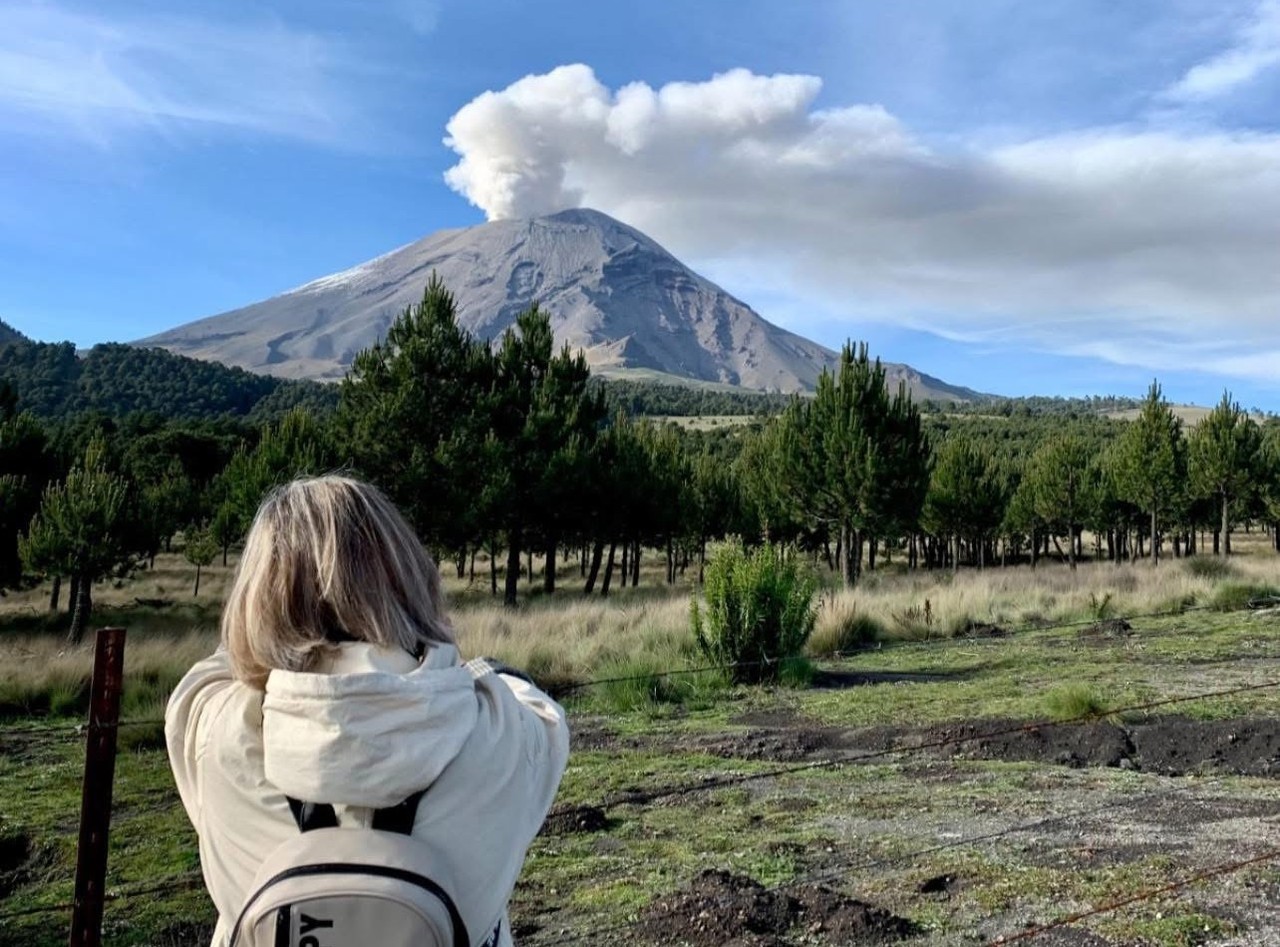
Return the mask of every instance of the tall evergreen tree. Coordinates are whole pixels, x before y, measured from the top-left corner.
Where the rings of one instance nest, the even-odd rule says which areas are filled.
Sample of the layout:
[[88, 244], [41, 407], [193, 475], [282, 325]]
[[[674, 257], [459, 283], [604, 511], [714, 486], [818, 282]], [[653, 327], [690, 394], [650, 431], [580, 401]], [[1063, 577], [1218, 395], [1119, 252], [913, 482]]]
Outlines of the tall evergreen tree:
[[961, 540], [969, 541], [973, 559], [979, 567], [985, 566], [986, 543], [995, 533], [1004, 519], [1007, 500], [994, 458], [988, 450], [964, 438], [953, 437], [947, 440], [937, 452], [925, 505], [924, 518], [930, 530], [953, 542], [952, 568], [959, 569]]
[[556, 354], [549, 314], [535, 305], [518, 315], [516, 324], [505, 332], [494, 358], [490, 444], [497, 454], [485, 458], [490, 475], [500, 477], [500, 486], [493, 492], [496, 519], [507, 535], [508, 555], [504, 602], [510, 606], [516, 604], [521, 555], [538, 537], [544, 541], [552, 569], [563, 523], [557, 520], [573, 487], [576, 471], [583, 470], [606, 410], [602, 394], [588, 385], [590, 373], [583, 353], [573, 354], [566, 345]]
[[1261, 442], [1260, 430], [1250, 417], [1224, 392], [1222, 399], [1209, 415], [1193, 430], [1188, 443], [1189, 465], [1192, 487], [1198, 495], [1215, 499], [1219, 505], [1222, 551], [1225, 556], [1231, 553], [1231, 528], [1230, 511], [1232, 503], [1239, 500], [1255, 485]]
[[212, 487], [219, 500], [218, 530], [226, 548], [230, 543], [229, 536], [243, 537], [266, 494], [273, 488], [299, 476], [321, 474], [333, 465], [333, 447], [328, 432], [303, 409], [293, 409], [276, 424], [265, 424], [256, 446], [242, 445]]
[[71, 470], [64, 481], [49, 486], [44, 493], [39, 511], [33, 519], [27, 534], [19, 543], [23, 560], [31, 571], [52, 576], [71, 576], [74, 593], [74, 604], [69, 640], [77, 645], [82, 638], [92, 611], [92, 583], [131, 564], [129, 541], [131, 525], [128, 521], [130, 506], [126, 480], [109, 471], [105, 462], [105, 444], [100, 440], [92, 443], [80, 463]]
[[1138, 416], [1123, 433], [1113, 456], [1115, 481], [1122, 497], [1137, 505], [1149, 519], [1152, 565], [1158, 565], [1160, 554], [1159, 524], [1162, 518], [1175, 510], [1186, 486], [1186, 454], [1181, 422], [1164, 398], [1159, 383], [1153, 380]]
[[350, 465], [381, 487], [397, 504], [425, 542], [440, 552], [454, 552], [480, 536], [485, 477], [494, 472], [485, 448], [492, 423], [495, 366], [490, 348], [458, 325], [455, 298], [433, 272], [420, 303], [406, 309], [389, 328], [384, 340], [357, 354], [342, 385], [337, 428], [344, 436], [343, 450]]
[[1068, 540], [1068, 555], [1071, 571], [1076, 569], [1077, 539], [1096, 499], [1097, 470], [1089, 447], [1080, 437], [1066, 433], [1049, 440], [1031, 458], [1027, 474], [1027, 481], [1032, 507], [1039, 521], [1051, 527], [1055, 525], [1065, 533]]
[[852, 586], [860, 574], [863, 548], [868, 539], [914, 525], [923, 501], [928, 453], [918, 414], [904, 388], [891, 400], [880, 360], [870, 360], [866, 345], [844, 345], [837, 373], [823, 372], [812, 400], [794, 399], [782, 417], [776, 446], [786, 495], [796, 518], [811, 518], [838, 536], [841, 575], [846, 586]]
[[54, 470], [44, 431], [32, 415], [17, 412], [16, 400], [5, 384], [0, 383], [0, 590], [16, 587], [22, 582], [22, 563], [18, 548], [19, 537], [27, 528], [40, 503], [41, 493]]

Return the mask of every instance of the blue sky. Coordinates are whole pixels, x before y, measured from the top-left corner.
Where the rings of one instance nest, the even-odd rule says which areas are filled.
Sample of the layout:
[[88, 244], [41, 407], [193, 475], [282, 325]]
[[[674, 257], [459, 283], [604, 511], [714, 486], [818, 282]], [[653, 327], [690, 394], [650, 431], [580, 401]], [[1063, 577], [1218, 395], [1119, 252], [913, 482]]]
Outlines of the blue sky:
[[270, 296], [443, 228], [584, 203], [633, 223], [775, 321], [834, 347], [847, 337], [868, 339], [876, 353], [953, 382], [1000, 394], [1141, 393], [1154, 375], [1176, 401], [1214, 402], [1225, 386], [1244, 404], [1280, 411], [1280, 128], [1280, 0], [1053, 0], [571, 3], [504, 0], [324, 0], [262, 4], [0, 2], [0, 317], [38, 339], [130, 340]]

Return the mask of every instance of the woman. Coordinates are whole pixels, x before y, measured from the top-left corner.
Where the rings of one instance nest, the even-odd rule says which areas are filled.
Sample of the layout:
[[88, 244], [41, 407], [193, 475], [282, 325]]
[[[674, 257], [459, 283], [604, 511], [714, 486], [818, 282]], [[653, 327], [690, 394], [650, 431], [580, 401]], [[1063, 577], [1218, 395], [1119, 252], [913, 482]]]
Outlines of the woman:
[[219, 916], [213, 944], [225, 946], [259, 869], [276, 847], [300, 834], [290, 800], [332, 807], [340, 828], [370, 828], [375, 810], [392, 808], [426, 789], [412, 821], [411, 838], [424, 841], [444, 859], [472, 915], [502, 919], [495, 930], [472, 931], [473, 943], [512, 944], [504, 911], [527, 851], [554, 798], [569, 755], [564, 710], [527, 680], [482, 661], [461, 665], [444, 612], [437, 568], [397, 510], [374, 488], [346, 477], [328, 476], [295, 481], [269, 494], [255, 518], [224, 610], [221, 648], [189, 671], [170, 698], [166, 714], [167, 749], [183, 804], [198, 834], [203, 875]]

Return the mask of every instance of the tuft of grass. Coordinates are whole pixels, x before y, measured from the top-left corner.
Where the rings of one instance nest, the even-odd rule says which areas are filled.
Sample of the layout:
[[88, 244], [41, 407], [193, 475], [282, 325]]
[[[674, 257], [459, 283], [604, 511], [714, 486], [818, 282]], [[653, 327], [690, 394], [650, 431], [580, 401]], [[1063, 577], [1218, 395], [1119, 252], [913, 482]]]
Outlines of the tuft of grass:
[[798, 689], [808, 688], [812, 683], [815, 672], [815, 667], [809, 659], [803, 656], [796, 656], [782, 660], [779, 674], [779, 681], [783, 686]]
[[1216, 581], [1220, 581], [1234, 577], [1239, 574], [1225, 558], [1215, 556], [1195, 555], [1184, 560], [1184, 568], [1191, 576]]
[[603, 709], [617, 713], [654, 712], [666, 706], [680, 706], [690, 709], [706, 709], [729, 687], [727, 676], [721, 671], [672, 672], [657, 656], [640, 654], [614, 660], [600, 668], [601, 683], [591, 688], [593, 703]]
[[930, 639], [935, 635], [936, 620], [931, 601], [925, 598], [923, 605], [917, 604], [910, 605], [897, 612], [892, 613], [891, 617], [899, 636], [909, 640]]
[[857, 651], [874, 644], [885, 636], [883, 623], [856, 605], [853, 595], [838, 594], [824, 597], [819, 606], [815, 629], [808, 642], [807, 651], [812, 656], [825, 657]]
[[1109, 708], [1093, 688], [1083, 683], [1073, 683], [1062, 685], [1051, 690], [1045, 695], [1045, 705], [1049, 719], [1062, 721], [1086, 718], [1100, 718], [1108, 715]]

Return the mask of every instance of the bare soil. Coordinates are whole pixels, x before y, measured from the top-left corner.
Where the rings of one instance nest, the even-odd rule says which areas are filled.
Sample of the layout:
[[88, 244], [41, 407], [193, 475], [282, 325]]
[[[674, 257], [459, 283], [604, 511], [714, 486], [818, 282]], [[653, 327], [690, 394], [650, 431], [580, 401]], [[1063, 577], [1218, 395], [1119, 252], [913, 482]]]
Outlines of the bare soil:
[[1206, 772], [1280, 778], [1280, 719], [1264, 717], [1239, 718], [1227, 721], [1202, 721], [1173, 715], [1137, 724], [1116, 724], [1105, 720], [1067, 724], [995, 719], [921, 727], [893, 726], [847, 729], [824, 726], [796, 715], [774, 713], [739, 717], [734, 723], [749, 725], [741, 731], [683, 739], [680, 746], [727, 758], [785, 762], [846, 757], [852, 760], [861, 755], [920, 750], [939, 757], [1047, 763], [1075, 767], [1095, 766], [1114, 767], [1174, 776]]
[[918, 932], [914, 924], [891, 913], [856, 900], [821, 885], [802, 886], [784, 891], [768, 889], [752, 879], [722, 871], [705, 871], [680, 890], [651, 904], [643, 913], [638, 928], [641, 938], [657, 944], [683, 943], [695, 947], [784, 947], [799, 942], [791, 937], [803, 937], [805, 943], [843, 944], [877, 944], [900, 940]]

